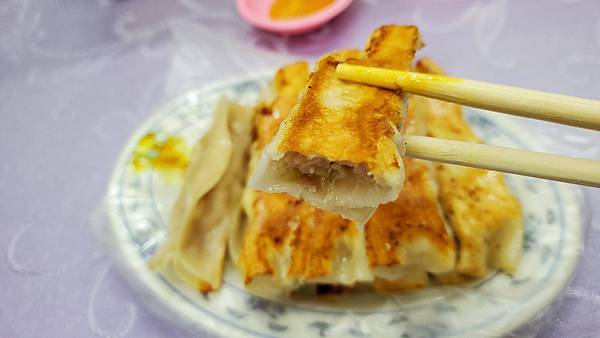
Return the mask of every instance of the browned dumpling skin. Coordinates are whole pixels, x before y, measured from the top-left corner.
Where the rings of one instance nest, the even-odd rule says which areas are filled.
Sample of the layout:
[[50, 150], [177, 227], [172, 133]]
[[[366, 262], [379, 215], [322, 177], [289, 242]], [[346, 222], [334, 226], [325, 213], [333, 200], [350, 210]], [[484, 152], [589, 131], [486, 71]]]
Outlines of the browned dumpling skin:
[[[360, 237], [355, 224], [335, 213], [321, 210], [298, 198], [285, 193], [266, 193], [247, 187], [244, 198], [244, 209], [246, 213], [246, 226], [242, 233], [242, 237], [239, 264], [245, 283], [250, 287], [266, 281], [276, 289], [293, 288], [305, 281], [326, 282], [340, 269], [344, 269], [340, 252], [353, 252], [352, 246]], [[306, 63], [296, 63], [281, 68], [277, 73], [271, 85], [274, 96], [273, 100], [258, 107], [254, 120], [255, 140], [252, 160], [255, 162], [266, 144], [270, 141], [281, 121], [287, 116], [308, 78], [308, 68]], [[346, 265], [353, 263], [352, 258], [345, 257]], [[352, 284], [355, 280], [351, 277], [346, 284]]]
[[[373, 285], [378, 292], [392, 292], [409, 290], [426, 286], [429, 282], [428, 273], [446, 273], [454, 269], [457, 255], [453, 235], [442, 212], [432, 164], [428, 162], [405, 157], [404, 162], [406, 174], [404, 186], [398, 198], [394, 201], [380, 206], [364, 228], [369, 264], [376, 276]], [[415, 106], [415, 97], [411, 97], [407, 117], [404, 126], [406, 134], [424, 135], [425, 131], [425, 118]]]
[[[198, 203], [191, 205], [187, 227], [172, 232], [176, 234], [153, 260], [154, 267], [162, 271], [167, 265], [183, 281], [202, 291], [215, 291], [222, 283], [225, 241], [230, 240], [229, 252], [247, 287], [264, 294], [287, 292], [303, 285], [319, 284], [351, 286], [367, 282], [380, 292], [393, 292], [423, 287], [429, 284], [429, 273], [445, 283], [458, 283], [467, 278], [482, 277], [497, 269], [511, 273], [515, 271], [521, 254], [523, 227], [520, 205], [508, 188], [501, 173], [391, 156], [405, 171], [404, 188], [395, 200], [379, 206], [369, 221], [360, 229], [359, 224], [286, 193], [269, 193], [242, 186], [247, 160], [247, 145], [250, 140], [248, 128], [250, 116], [234, 105], [229, 123], [221, 122], [221, 130], [227, 128], [234, 150], [229, 153], [214, 151], [213, 158], [232, 157], [229, 165], [203, 194]], [[314, 100], [323, 100], [318, 95], [339, 95], [333, 72], [336, 63], [343, 61], [367, 65], [408, 68], [415, 48], [404, 50], [398, 46], [419, 45], [418, 32], [406, 26], [384, 26], [373, 33], [366, 51], [346, 50], [323, 57], [311, 78], [307, 63], [298, 62], [279, 69], [270, 86], [270, 91], [255, 109], [253, 117], [249, 172], [253, 171], [262, 152], [273, 139], [310, 81], [315, 81]], [[368, 151], [369, 143], [363, 151], [365, 158], [386, 149], [386, 134], [396, 122], [406, 133], [473, 142], [480, 142], [464, 120], [458, 105], [416, 96], [411, 97], [406, 119], [396, 109], [401, 100], [395, 92], [358, 88], [360, 95], [366, 95], [368, 104], [356, 111], [364, 112], [373, 129], [359, 124], [358, 117], [338, 116], [352, 132], [358, 131], [359, 138], [376, 140], [377, 146]], [[311, 127], [320, 137], [334, 141], [346, 136], [326, 134], [309, 116], [300, 115], [310, 127], [297, 126], [296, 133], [312, 139]], [[302, 147], [318, 147], [342, 154], [346, 151], [329, 145], [321, 146], [314, 140], [295, 139], [295, 135], [287, 139], [289, 147], [296, 141]], [[417, 71], [431, 73], [444, 73], [433, 61], [426, 59], [418, 62]], [[238, 226], [239, 195], [243, 189], [244, 226]], [[345, 129], [339, 128], [334, 133], [343, 133]], [[373, 161], [375, 167], [385, 162]], [[383, 158], [392, 154], [384, 151]]]
[[[351, 285], [356, 282], [372, 282], [376, 289], [383, 292], [404, 290], [422, 287], [428, 284], [427, 272], [442, 272], [453, 270], [456, 254], [452, 234], [447, 226], [439, 205], [437, 192], [431, 166], [423, 161], [406, 159], [407, 180], [404, 189], [396, 201], [380, 206], [371, 220], [365, 225], [364, 232], [358, 231], [356, 224], [345, 219], [334, 213], [319, 209], [293, 196], [283, 193], [268, 193], [247, 189], [246, 200], [247, 224], [244, 235], [242, 255], [242, 271], [247, 285], [252, 288], [255, 278], [259, 278], [259, 284], [267, 279], [271, 288], [294, 288], [303, 283], [326, 283]], [[408, 133], [421, 133], [423, 122], [411, 109], [406, 125]], [[272, 122], [273, 107], [265, 104], [257, 112], [255, 123]], [[273, 86], [276, 96], [273, 106], [278, 102], [285, 102], [298, 93]], [[257, 124], [257, 140], [272, 138], [272, 128], [262, 128]], [[275, 78], [281, 80], [281, 76], [295, 76], [293, 69], [298, 70], [297, 66], [291, 65], [280, 70]], [[290, 84], [291, 80], [283, 79], [282, 83]], [[257, 146], [254, 156], [261, 151]], [[281, 110], [279, 118], [287, 113]]]
[[402, 187], [404, 173], [402, 161], [402, 146], [400, 130], [405, 113], [405, 102], [402, 92], [374, 87], [340, 80], [335, 73], [336, 66], [342, 62], [404, 70], [409, 70], [415, 53], [421, 46], [420, 36], [415, 26], [389, 26], [380, 27], [371, 36], [364, 52], [349, 50], [328, 54], [319, 60], [296, 104], [288, 116], [282, 123], [272, 141], [266, 148], [250, 184], [261, 190], [273, 192], [285, 192], [301, 197], [320, 208], [336, 212], [347, 218], [363, 223], [370, 217], [378, 205], [396, 199]]
[[337, 254], [337, 242], [344, 237], [357, 237], [358, 233], [355, 225], [336, 214], [318, 209], [303, 201], [284, 193], [266, 193], [256, 191], [253, 197], [254, 203], [244, 237], [242, 260], [245, 275], [244, 279], [246, 283], [251, 283], [253, 278], [260, 275], [271, 275], [275, 278], [281, 278], [282, 282], [286, 280], [302, 281], [330, 275], [333, 270], [332, 266]]
[[[403, 98], [397, 92], [341, 81], [335, 74], [335, 68], [340, 61], [347, 61], [351, 63], [369, 63], [361, 60], [346, 59], [337, 54], [332, 54], [320, 60], [308, 83], [308, 89], [289, 118], [283, 126], [281, 139], [277, 146], [278, 152], [295, 152], [301, 154], [319, 154], [331, 161], [366, 164], [370, 174], [379, 175], [387, 171], [398, 169], [402, 160], [397, 156], [396, 147], [392, 139], [395, 130], [390, 126], [401, 126]], [[336, 105], [334, 110], [329, 100], [348, 100], [347, 104]]]
[[256, 147], [262, 150], [271, 140], [277, 129], [283, 120], [289, 113], [297, 101], [298, 97], [305, 86], [309, 76], [309, 68], [307, 62], [298, 62], [293, 64], [287, 65], [278, 70], [271, 84], [272, 90], [275, 97], [271, 99], [272, 101], [261, 104], [257, 109], [254, 119], [254, 123], [256, 140]]
[[374, 215], [365, 226], [365, 234], [370, 267], [402, 265], [407, 266], [419, 266], [430, 272], [443, 272], [451, 270], [454, 266], [456, 252], [453, 237], [447, 226], [438, 202], [437, 190], [428, 164], [422, 161], [408, 158], [405, 161], [407, 176], [404, 187], [398, 199], [392, 202], [380, 206]]
[[[459, 242], [459, 253], [456, 271], [460, 274], [473, 277], [484, 277], [491, 271], [499, 269], [512, 274], [516, 269], [521, 257], [524, 226], [520, 204], [507, 186], [503, 174], [491, 171], [446, 164], [436, 164], [436, 177], [440, 190], [441, 203]], [[416, 106], [425, 117], [427, 134], [434, 137], [471, 142], [480, 142], [462, 116], [461, 107], [455, 104], [421, 97], [417, 99]], [[430, 59], [424, 59], [417, 63], [417, 71], [435, 74], [444, 74], [443, 70]]]

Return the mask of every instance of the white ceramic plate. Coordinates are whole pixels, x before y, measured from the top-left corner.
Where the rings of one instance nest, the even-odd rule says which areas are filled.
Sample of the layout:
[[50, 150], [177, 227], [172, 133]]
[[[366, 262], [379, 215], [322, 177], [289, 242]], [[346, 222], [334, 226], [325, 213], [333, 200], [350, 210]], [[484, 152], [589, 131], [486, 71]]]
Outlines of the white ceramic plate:
[[[179, 189], [177, 185], [165, 181], [151, 169], [138, 174], [130, 168], [131, 154], [141, 136], [150, 131], [163, 135], [180, 135], [190, 146], [210, 127], [212, 111], [217, 98], [222, 95], [250, 104], [255, 101], [261, 88], [273, 72], [269, 73], [217, 84], [208, 88], [189, 91], [164, 107], [144, 124], [130, 140], [117, 162], [107, 195], [107, 209], [112, 225], [113, 239], [119, 261], [128, 275], [141, 288], [152, 305], [183, 325], [212, 332], [227, 337], [378, 337], [497, 336], [516, 330], [547, 309], [557, 295], [561, 293], [572, 275], [582, 248], [582, 222], [579, 191], [569, 185], [515, 176], [508, 176], [508, 182], [522, 203], [526, 224], [524, 255], [518, 273], [512, 278], [500, 273], [466, 287], [433, 288], [399, 295], [380, 295], [364, 292], [334, 297], [326, 301], [316, 298], [270, 300], [256, 297], [246, 292], [235, 270], [227, 269], [222, 289], [206, 296], [148, 270], [146, 262], [165, 237], [169, 215]], [[498, 114], [468, 109], [465, 116], [478, 134], [488, 143], [537, 150], [536, 138]]]

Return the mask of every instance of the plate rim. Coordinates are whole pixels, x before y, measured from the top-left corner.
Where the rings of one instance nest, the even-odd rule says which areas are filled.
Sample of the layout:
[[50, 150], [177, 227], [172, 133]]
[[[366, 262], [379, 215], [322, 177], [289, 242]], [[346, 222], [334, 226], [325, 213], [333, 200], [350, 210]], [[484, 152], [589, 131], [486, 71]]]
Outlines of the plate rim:
[[[168, 114], [181, 102], [191, 95], [205, 95], [209, 97], [216, 97], [220, 95], [212, 92], [218, 88], [222, 88], [246, 81], [263, 81], [269, 78], [276, 70], [270, 69], [190, 88], [177, 95], [165, 99], [135, 130], [127, 140], [114, 164], [104, 201], [105, 209], [111, 224], [110, 228], [113, 241], [113, 247], [117, 249], [115, 255], [117, 265], [126, 279], [137, 286], [136, 291], [144, 293], [143, 301], [153, 310], [155, 301], [162, 305], [162, 316], [178, 325], [185, 324], [186, 328], [200, 329], [221, 336], [242, 335], [246, 337], [271, 337], [261, 333], [234, 326], [231, 322], [223, 320], [218, 316], [208, 311], [202, 311], [218, 320], [207, 317], [190, 316], [190, 312], [183, 309], [193, 306], [179, 294], [175, 299], [168, 284], [161, 280], [161, 276], [149, 270], [145, 260], [134, 248], [122, 221], [115, 212], [110, 211], [116, 207], [110, 205], [111, 190], [115, 189], [120, 178], [120, 168], [127, 164], [131, 152], [139, 139], [157, 119]], [[569, 255], [568, 274], [550, 283], [552, 291], [540, 293], [528, 304], [535, 303], [521, 309], [518, 316], [513, 315], [511, 320], [505, 321], [506, 325], [496, 328], [495, 334], [505, 334], [521, 328], [538, 313], [546, 308], [560, 297], [561, 293], [571, 281], [582, 255], [585, 205], [581, 189], [562, 183], [554, 183], [556, 193], [562, 201], [563, 194], [575, 203], [571, 206], [562, 205], [561, 210], [577, 208], [569, 211], [578, 218], [564, 221], [574, 224], [576, 242], [571, 243], [576, 253]], [[525, 131], [517, 123], [508, 119], [494, 119], [495, 122], [509, 130]], [[533, 150], [543, 151], [544, 147], [539, 144], [528, 144]], [[151, 296], [152, 304], [148, 304], [147, 296]], [[227, 325], [215, 325], [222, 321]], [[478, 109], [468, 108], [480, 112], [486, 112]], [[164, 315], [166, 310], [170, 315]], [[173, 320], [173, 314], [178, 320]], [[491, 334], [488, 329], [485, 334]]]

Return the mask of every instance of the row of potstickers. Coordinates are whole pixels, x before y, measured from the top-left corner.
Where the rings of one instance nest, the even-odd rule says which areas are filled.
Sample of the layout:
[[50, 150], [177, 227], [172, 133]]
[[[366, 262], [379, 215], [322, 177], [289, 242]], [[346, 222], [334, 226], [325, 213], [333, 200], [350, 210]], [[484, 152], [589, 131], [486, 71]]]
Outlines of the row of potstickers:
[[[458, 105], [415, 96], [408, 98], [404, 93], [344, 82], [335, 78], [335, 66], [341, 62], [437, 74], [444, 72], [429, 59], [420, 60], [413, 68], [413, 57], [422, 44], [415, 26], [383, 26], [372, 33], [365, 51], [346, 50], [326, 55], [319, 60], [312, 73], [304, 62], [288, 65], [278, 71], [256, 107], [251, 110], [226, 102], [219, 104], [212, 129], [194, 148], [185, 183], [171, 218], [168, 240], [150, 262], [154, 269], [175, 274], [188, 285], [203, 291], [217, 290], [221, 285], [227, 250], [249, 291], [264, 295], [286, 293], [304, 287], [325, 284], [338, 286], [371, 285], [376, 291], [389, 292], [418, 288], [437, 283], [452, 284], [483, 277], [499, 269], [511, 274], [515, 271], [521, 256], [523, 224], [520, 206], [505, 184], [502, 173], [403, 158], [402, 134], [407, 133], [472, 142], [479, 142], [464, 119]], [[263, 191], [245, 185], [248, 178]]]

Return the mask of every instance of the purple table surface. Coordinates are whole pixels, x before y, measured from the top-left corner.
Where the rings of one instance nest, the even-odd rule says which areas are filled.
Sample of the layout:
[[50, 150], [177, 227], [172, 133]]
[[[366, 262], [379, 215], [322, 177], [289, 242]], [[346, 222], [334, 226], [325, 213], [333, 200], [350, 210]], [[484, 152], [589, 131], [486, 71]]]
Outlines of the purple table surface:
[[[296, 57], [313, 57], [340, 47], [361, 46], [371, 30], [383, 23], [413, 23], [419, 25], [427, 45], [425, 53], [440, 61], [450, 73], [464, 77], [600, 99], [600, 2], [594, 0], [500, 1], [390, 1], [368, 0], [356, 1], [348, 10], [324, 28], [304, 36], [284, 37], [255, 30], [239, 20], [232, 1], [93, 0], [83, 1], [46, 1], [0, 0], [0, 216], [0, 337], [206, 337], [205, 333], [191, 334], [150, 312], [111, 261], [109, 252], [98, 243], [92, 227], [115, 159], [132, 132], [149, 116], [156, 106], [188, 84], [210, 81], [201, 75], [210, 64], [217, 74], [230, 68], [218, 56], [220, 43], [205, 44], [204, 67], [179, 69], [182, 77], [172, 77], [179, 63], [173, 61], [187, 39], [178, 37], [190, 27], [228, 37], [222, 42], [238, 42]], [[540, 333], [539, 337], [597, 337], [600, 333], [600, 211], [600, 190], [585, 189], [589, 213], [585, 252], [579, 268], [555, 314]], [[551, 124], [514, 118], [531, 129], [531, 136], [552, 145], [556, 152], [600, 160], [600, 134]], [[194, 39], [194, 29], [189, 29], [186, 37]]]

